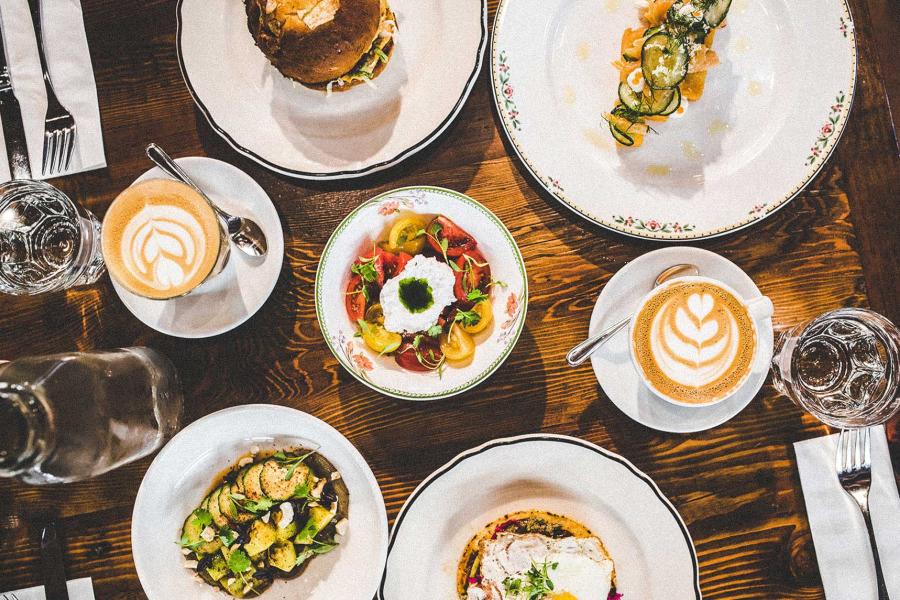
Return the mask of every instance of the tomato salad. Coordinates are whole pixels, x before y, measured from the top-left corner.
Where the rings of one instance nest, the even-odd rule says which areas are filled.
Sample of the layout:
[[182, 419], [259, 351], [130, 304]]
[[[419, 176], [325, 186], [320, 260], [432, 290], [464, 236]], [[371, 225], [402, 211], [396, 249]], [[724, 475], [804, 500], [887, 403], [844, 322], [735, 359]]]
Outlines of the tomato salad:
[[[345, 295], [345, 304], [348, 317], [357, 327], [357, 336], [361, 337], [369, 348], [380, 355], [390, 355], [404, 369], [420, 372], [435, 371], [441, 373], [447, 363], [462, 363], [473, 358], [476, 345], [474, 336], [486, 330], [492, 322], [493, 314], [490, 292], [493, 286], [503, 284], [492, 279], [490, 265], [479, 249], [476, 239], [443, 214], [432, 217], [411, 213], [399, 216], [391, 225], [387, 237], [374, 244], [372, 250], [359, 257], [350, 267], [350, 276]], [[389, 318], [386, 328], [386, 313], [399, 311], [411, 317], [425, 317], [411, 320], [414, 326], [399, 327]], [[423, 272], [441, 271], [433, 279], [419, 271], [418, 266], [430, 267]], [[442, 281], [447, 289], [437, 289]]]

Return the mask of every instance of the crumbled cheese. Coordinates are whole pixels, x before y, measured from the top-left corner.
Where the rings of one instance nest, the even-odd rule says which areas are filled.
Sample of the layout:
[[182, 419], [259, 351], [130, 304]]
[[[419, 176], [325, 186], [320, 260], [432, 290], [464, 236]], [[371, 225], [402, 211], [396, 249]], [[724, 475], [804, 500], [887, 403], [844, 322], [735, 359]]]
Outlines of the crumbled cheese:
[[312, 497], [317, 499], [321, 498], [322, 493], [325, 486], [327, 482], [325, 478], [317, 480], [316, 484], [311, 491], [310, 494]]
[[188, 548], [182, 548], [181, 551], [184, 556], [187, 556], [191, 554], [193, 552]]
[[247, 584], [243, 590], [242, 594], [247, 595], [250, 591], [254, 590], [253, 589], [252, 585], [248, 584]]
[[254, 462], [254, 459], [251, 457], [243, 457], [238, 463], [238, 467], [243, 467]]
[[310, 507], [314, 507], [321, 506], [318, 502], [312, 501], [314, 502], [309, 502], [308, 505]]
[[195, 560], [187, 560], [185, 561], [184, 562], [184, 567], [190, 569], [197, 569], [199, 563]]
[[215, 537], [215, 530], [211, 526], [207, 526], [200, 534], [200, 538], [207, 542], [212, 542]]
[[335, 529], [338, 535], [346, 535], [349, 526], [349, 522], [347, 518], [340, 519], [335, 525]]
[[229, 587], [233, 586], [236, 582], [236, 578], [232, 578], [234, 577], [230, 578], [226, 582]]
[[342, 477], [340, 472], [336, 471], [331, 473], [330, 477], [331, 481], [336, 481], [340, 479]]
[[267, 524], [270, 522], [271, 514], [270, 512], [266, 512], [261, 518], [262, 521]]
[[260, 447], [256, 445], [252, 445], [250, 449], [251, 454], [255, 455], [259, 453], [260, 451]]
[[285, 502], [280, 505], [280, 516], [277, 524], [279, 529], [286, 529], [294, 519], [294, 510], [293, 505], [289, 502]]

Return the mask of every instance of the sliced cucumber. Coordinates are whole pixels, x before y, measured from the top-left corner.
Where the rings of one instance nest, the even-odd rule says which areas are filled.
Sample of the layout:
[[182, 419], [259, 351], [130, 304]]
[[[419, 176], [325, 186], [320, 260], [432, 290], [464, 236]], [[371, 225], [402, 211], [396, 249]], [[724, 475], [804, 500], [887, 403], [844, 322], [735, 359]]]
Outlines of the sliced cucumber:
[[261, 462], [253, 465], [248, 469], [242, 478], [242, 487], [244, 495], [250, 500], [257, 502], [265, 495], [260, 484], [260, 474], [265, 464]]
[[277, 501], [289, 500], [299, 486], [307, 482], [311, 471], [308, 466], [302, 463], [293, 467], [289, 467], [274, 459], [270, 459], [265, 462], [260, 475], [260, 481], [263, 492], [269, 497]]
[[674, 93], [669, 103], [662, 112], [658, 113], [661, 116], [666, 116], [670, 115], [676, 111], [681, 104], [682, 96], [679, 87], [672, 90]]
[[314, 541], [315, 537], [334, 519], [335, 513], [320, 506], [315, 506], [310, 509], [309, 517], [304, 527], [295, 538], [294, 542], [303, 545], [311, 545]]
[[657, 33], [647, 39], [642, 50], [642, 70], [646, 83], [655, 89], [673, 89], [686, 77], [688, 70], [688, 51], [683, 41], [665, 33]]
[[209, 577], [213, 582], [217, 582], [223, 578], [229, 571], [224, 557], [220, 554], [216, 554], [210, 558], [206, 567], [205, 571]]
[[[644, 105], [644, 109], [643, 113], [650, 116], [663, 114], [671, 105], [676, 97], [680, 98], [680, 93], [677, 87], [673, 89], [650, 89], [650, 96], [643, 96]], [[678, 107], [678, 102], [672, 110], [673, 111]]]
[[718, 27], [725, 19], [730, 8], [732, 0], [710, 0], [704, 11], [704, 19], [708, 25], [712, 28]]
[[621, 82], [618, 89], [619, 98], [624, 106], [633, 111], [638, 112], [643, 112], [642, 108], [643, 104], [641, 94], [633, 90], [627, 82]]
[[223, 488], [219, 487], [213, 491], [209, 498], [209, 502], [208, 509], [212, 517], [214, 522], [218, 528], [223, 528], [229, 525], [228, 519], [221, 513], [219, 501], [219, 496]]
[[611, 123], [609, 123], [609, 128], [611, 133], [617, 142], [625, 146], [632, 146], [634, 143], [634, 139], [629, 135], [625, 133], [620, 131]]
[[198, 556], [216, 553], [222, 545], [221, 541], [218, 537], [214, 537], [210, 543], [202, 539], [201, 535], [206, 526], [200, 525], [197, 521], [197, 513], [200, 509], [192, 513], [184, 522], [182, 533], [188, 543], [194, 545], [194, 550]]
[[219, 510], [226, 519], [232, 522], [236, 520], [238, 512], [237, 506], [234, 500], [230, 495], [234, 492], [231, 485], [226, 483], [222, 487], [218, 497]]
[[296, 549], [293, 543], [289, 541], [283, 541], [273, 545], [269, 550], [268, 554], [270, 564], [274, 567], [284, 572], [292, 572], [297, 565], [297, 554]]
[[275, 525], [258, 519], [250, 527], [248, 531], [248, 540], [244, 547], [245, 550], [250, 557], [255, 560], [259, 555], [267, 550], [277, 541], [277, 531]]

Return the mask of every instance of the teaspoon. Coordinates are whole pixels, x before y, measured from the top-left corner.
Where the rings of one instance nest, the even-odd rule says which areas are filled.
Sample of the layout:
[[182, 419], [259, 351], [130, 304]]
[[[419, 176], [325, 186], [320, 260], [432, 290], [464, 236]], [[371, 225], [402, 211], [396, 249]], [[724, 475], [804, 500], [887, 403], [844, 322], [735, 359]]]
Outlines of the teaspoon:
[[[589, 338], [575, 347], [567, 354], [566, 359], [570, 366], [578, 366], [585, 362], [588, 358], [610, 338], [619, 332], [632, 320], [630, 316], [609, 327], [597, 335]], [[661, 272], [654, 282], [653, 289], [661, 285], [665, 282], [676, 277], [693, 276], [699, 275], [699, 268], [691, 264], [679, 264], [668, 268]]]
[[196, 184], [178, 164], [158, 145], [151, 143], [146, 147], [146, 152], [151, 161], [172, 177], [190, 186], [202, 196], [225, 222], [230, 237], [239, 250], [250, 256], [257, 257], [264, 256], [267, 252], [267, 241], [265, 235], [257, 224], [250, 219], [230, 215], [217, 206]]

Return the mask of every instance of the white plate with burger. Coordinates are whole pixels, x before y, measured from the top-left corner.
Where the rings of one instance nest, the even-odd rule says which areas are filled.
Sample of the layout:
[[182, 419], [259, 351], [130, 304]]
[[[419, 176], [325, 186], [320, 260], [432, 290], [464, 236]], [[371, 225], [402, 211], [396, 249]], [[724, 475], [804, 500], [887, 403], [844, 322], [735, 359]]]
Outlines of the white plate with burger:
[[379, 600], [486, 600], [515, 600], [532, 597], [589, 600], [701, 599], [698, 564], [692, 540], [681, 517], [652, 480], [624, 458], [588, 442], [568, 436], [535, 434], [495, 440], [463, 453], [430, 475], [412, 494], [397, 517], [392, 530], [385, 573], [379, 591]]
[[346, 179], [365, 175], [393, 166], [425, 147], [447, 129], [462, 108], [480, 71], [487, 39], [487, 0], [178, 0], [178, 53], [182, 74], [195, 101], [212, 127], [238, 151], [280, 174], [307, 179]]

